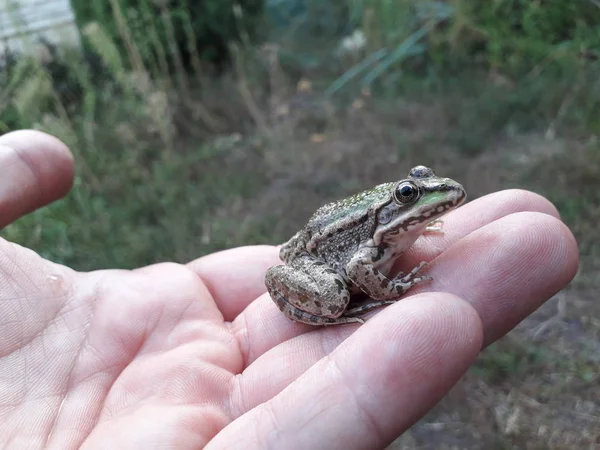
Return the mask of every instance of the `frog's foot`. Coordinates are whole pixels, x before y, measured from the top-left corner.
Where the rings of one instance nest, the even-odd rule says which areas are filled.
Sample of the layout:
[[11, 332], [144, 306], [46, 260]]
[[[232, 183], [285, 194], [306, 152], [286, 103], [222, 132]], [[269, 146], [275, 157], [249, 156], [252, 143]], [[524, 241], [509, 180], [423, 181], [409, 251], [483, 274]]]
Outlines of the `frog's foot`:
[[[407, 274], [401, 274], [401, 278], [397, 278], [392, 281], [396, 287], [396, 292], [400, 292], [398, 296], [402, 294], [415, 285], [422, 282], [432, 280], [432, 278], [428, 276], [416, 276], [421, 269], [427, 265], [427, 262], [422, 262]], [[364, 303], [353, 308], [347, 309], [344, 313], [344, 317], [354, 317], [361, 316], [372, 310], [396, 303], [401, 298], [393, 298], [395, 299], [375, 300]]]
[[354, 317], [362, 315], [374, 309], [390, 305], [397, 302], [402, 295], [411, 288], [416, 285], [423, 282], [432, 280], [430, 276], [422, 275], [418, 276], [419, 271], [428, 264], [423, 261], [406, 274], [402, 273], [397, 277], [391, 280], [374, 267], [366, 264], [358, 264], [354, 265], [352, 275], [357, 276], [361, 276], [362, 281], [360, 288], [374, 300], [346, 310], [343, 315], [346, 317]]
[[340, 275], [322, 262], [307, 258], [295, 260], [293, 267], [284, 265], [272, 267], [266, 273], [265, 282], [272, 299], [283, 313], [292, 320], [312, 325], [329, 325], [358, 322], [362, 323], [362, 319], [341, 317], [350, 300], [350, 294], [345, 281]]
[[429, 281], [433, 279], [428, 276], [422, 276], [416, 277], [417, 273], [422, 269], [427, 266], [427, 262], [422, 261], [414, 268], [406, 274], [399, 274], [401, 275], [395, 279], [403, 283], [413, 283], [413, 285], [419, 283], [423, 281]]
[[417, 276], [418, 272], [428, 264], [422, 262], [407, 274], [402, 274], [392, 279], [389, 278], [376, 267], [373, 262], [376, 256], [376, 248], [365, 248], [355, 254], [346, 267], [346, 272], [348, 276], [362, 291], [373, 299], [379, 301], [396, 299], [417, 284], [426, 281], [431, 280], [431, 277], [425, 276]]
[[[415, 285], [422, 282], [432, 280], [432, 278], [428, 276], [417, 276], [418, 272], [423, 268], [427, 266], [427, 262], [422, 262], [406, 274], [402, 274], [397, 278], [389, 282], [394, 284], [395, 290], [399, 296]], [[400, 298], [395, 298], [393, 299], [380, 299], [371, 301], [355, 307], [348, 309], [344, 312], [344, 317], [354, 317], [362, 315], [374, 309], [390, 305], [397, 302]]]
[[386, 306], [388, 306], [398, 301], [398, 299], [393, 300], [389, 300], [377, 301], [368, 302], [353, 308], [347, 309], [344, 313], [344, 318], [357, 318], [357, 316], [361, 316], [372, 310]]
[[[401, 274], [391, 281], [395, 295], [394, 302], [407, 291], [416, 285], [420, 283], [433, 280], [432, 277], [425, 275], [418, 275], [418, 272], [422, 269], [427, 266], [427, 263], [423, 261], [406, 274]], [[383, 300], [390, 301], [390, 298], [377, 298], [377, 300]]]
[[425, 229], [425, 232], [438, 233], [443, 233], [443, 225], [444, 223], [442, 219], [436, 219], [428, 224]]

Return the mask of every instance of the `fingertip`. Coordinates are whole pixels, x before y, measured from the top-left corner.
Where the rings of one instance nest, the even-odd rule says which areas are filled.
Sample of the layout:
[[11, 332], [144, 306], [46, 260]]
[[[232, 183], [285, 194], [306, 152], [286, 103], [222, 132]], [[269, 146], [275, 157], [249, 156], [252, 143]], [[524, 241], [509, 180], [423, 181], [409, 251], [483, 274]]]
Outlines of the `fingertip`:
[[510, 213], [530, 211], [543, 213], [554, 217], [559, 218], [560, 214], [555, 205], [545, 197], [537, 193], [528, 190], [520, 189], [508, 189], [498, 193], [501, 199], [510, 209]]
[[52, 189], [45, 190], [50, 197], [47, 202], [54, 200], [58, 196], [66, 195], [72, 184], [74, 173], [74, 157], [66, 144], [56, 137], [44, 132], [36, 130], [17, 130], [0, 136], [0, 145], [8, 147], [15, 151], [24, 162], [30, 166], [31, 170], [35, 172], [43, 186], [52, 186]]
[[33, 130], [19, 130], [0, 136], [0, 170], [2, 175], [0, 179], [0, 226], [7, 224], [28, 213], [66, 195], [72, 186], [74, 174], [74, 165], [73, 156], [67, 146], [60, 140], [44, 132]]
[[[483, 324], [475, 308], [466, 300], [453, 294], [442, 292], [430, 292], [417, 294], [401, 300], [368, 320], [357, 332], [356, 339], [360, 340], [360, 333], [369, 334], [370, 341], [381, 343], [377, 350], [365, 351], [365, 358], [382, 358], [377, 364], [383, 367], [395, 368], [402, 373], [395, 374], [405, 380], [407, 376], [406, 369], [410, 370], [412, 378], [416, 381], [423, 376], [431, 376], [435, 370], [443, 370], [463, 372], [477, 356], [482, 347], [484, 339]], [[397, 365], [398, 359], [410, 361], [410, 365]]]
[[74, 159], [70, 150], [66, 144], [56, 137], [47, 133], [37, 130], [30, 129], [28, 130], [20, 130], [12, 131], [0, 136], [0, 144], [24, 151], [32, 151], [52, 154], [53, 158], [62, 160], [67, 166], [72, 166]]
[[578, 270], [580, 255], [577, 241], [571, 229], [563, 222], [557, 218], [548, 218], [549, 222], [556, 228], [556, 236], [560, 236], [561, 244], [562, 249], [558, 251], [565, 256], [565, 275], [570, 280], [574, 278]]
[[475, 199], [458, 209], [452, 213], [453, 221], [456, 222], [461, 229], [471, 231], [508, 215], [523, 212], [535, 212], [549, 215], [556, 218], [560, 218], [560, 215], [556, 207], [546, 198], [541, 195], [534, 192], [522, 189], [508, 189], [489, 194]]

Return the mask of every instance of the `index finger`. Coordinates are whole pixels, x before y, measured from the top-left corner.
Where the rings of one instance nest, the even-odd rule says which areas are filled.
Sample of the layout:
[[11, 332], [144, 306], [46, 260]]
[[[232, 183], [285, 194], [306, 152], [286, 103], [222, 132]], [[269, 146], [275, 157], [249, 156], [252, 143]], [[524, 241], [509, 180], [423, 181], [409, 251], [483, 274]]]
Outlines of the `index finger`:
[[266, 270], [273, 265], [281, 264], [278, 254], [278, 248], [274, 246], [258, 245], [236, 248], [222, 251], [205, 256], [190, 262], [186, 265], [200, 277], [210, 291], [215, 302], [227, 321], [231, 321], [255, 299], [266, 292], [264, 278]]

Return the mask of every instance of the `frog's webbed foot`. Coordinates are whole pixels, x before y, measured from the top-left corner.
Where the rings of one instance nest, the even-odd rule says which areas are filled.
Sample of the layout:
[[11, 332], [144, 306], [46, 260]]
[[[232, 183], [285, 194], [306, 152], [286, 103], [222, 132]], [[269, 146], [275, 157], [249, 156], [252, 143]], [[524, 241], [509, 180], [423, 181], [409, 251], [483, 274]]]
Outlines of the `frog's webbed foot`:
[[413, 285], [419, 283], [423, 281], [428, 281], [433, 279], [428, 276], [423, 276], [418, 277], [416, 276], [420, 270], [427, 266], [427, 262], [422, 261], [414, 268], [406, 274], [401, 274], [401, 276], [394, 279], [404, 283], [413, 283]]
[[295, 260], [293, 266], [280, 265], [268, 269], [265, 278], [267, 288], [272, 299], [283, 313], [292, 320], [312, 325], [331, 325], [349, 323], [364, 323], [362, 319], [354, 317], [343, 317], [342, 315], [350, 300], [350, 293], [343, 278], [329, 267], [321, 262], [308, 259]]
[[428, 224], [425, 229], [425, 232], [432, 233], [443, 233], [443, 227], [444, 221], [441, 219], [436, 219]]

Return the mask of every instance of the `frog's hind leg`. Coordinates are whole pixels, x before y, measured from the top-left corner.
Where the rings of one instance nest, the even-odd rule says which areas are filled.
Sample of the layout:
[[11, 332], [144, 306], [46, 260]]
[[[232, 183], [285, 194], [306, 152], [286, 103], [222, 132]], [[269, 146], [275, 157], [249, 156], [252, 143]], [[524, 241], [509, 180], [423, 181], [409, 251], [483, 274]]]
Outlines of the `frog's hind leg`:
[[349, 318], [356, 318], [357, 316], [361, 316], [372, 310], [376, 309], [396, 303], [398, 299], [394, 300], [372, 301], [349, 309], [344, 312], [344, 317]]
[[349, 323], [363, 323], [363, 320], [357, 317], [343, 317], [342, 315], [350, 300], [350, 294], [345, 282], [341, 276], [324, 264], [307, 258], [307, 259], [294, 261], [294, 266], [276, 266], [268, 269], [265, 278], [267, 288], [271, 297], [281, 311], [289, 318], [295, 321], [313, 325], [329, 325]]
[[323, 317], [308, 313], [294, 306], [290, 303], [278, 292], [274, 292], [270, 294], [272, 299], [281, 311], [289, 318], [297, 322], [313, 325], [323, 326], [324, 325], [333, 325], [349, 323], [364, 323], [364, 320], [359, 317], [347, 317], [343, 316], [338, 318], [331, 318]]

